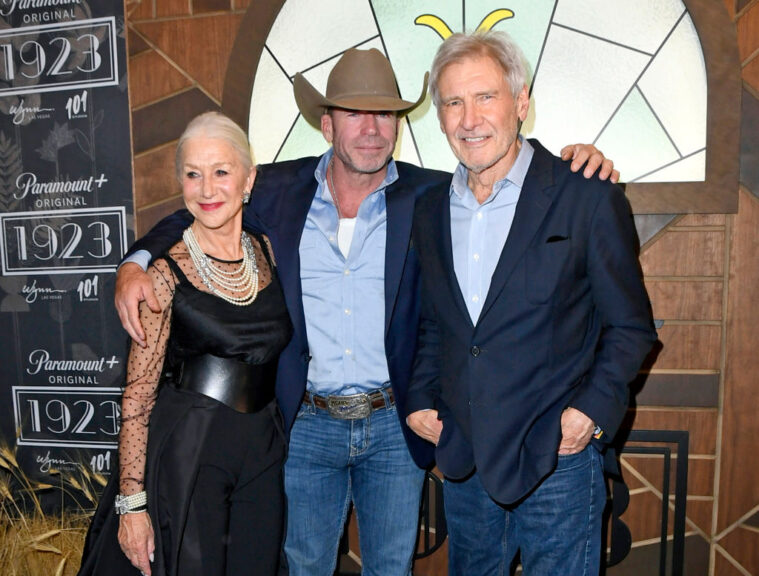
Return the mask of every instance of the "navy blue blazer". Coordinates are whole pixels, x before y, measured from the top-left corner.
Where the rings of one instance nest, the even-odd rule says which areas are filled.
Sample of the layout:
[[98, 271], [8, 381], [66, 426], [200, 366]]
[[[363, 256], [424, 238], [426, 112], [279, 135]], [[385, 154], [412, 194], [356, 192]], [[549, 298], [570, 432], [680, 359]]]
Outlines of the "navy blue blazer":
[[553, 156], [536, 141], [531, 141], [535, 150], [516, 209], [513, 224], [495, 270], [477, 325], [471, 321], [454, 272], [451, 242], [449, 188], [444, 185], [417, 201], [412, 233], [422, 268], [422, 314], [419, 349], [407, 402], [408, 412], [436, 407], [444, 426], [436, 452], [437, 467], [449, 478], [463, 478], [476, 468], [486, 490], [496, 501], [508, 504], [520, 500], [555, 468], [561, 435], [560, 418], [565, 407], [574, 406], [594, 420], [611, 440], [623, 419], [628, 401], [628, 387], [656, 339], [649, 301], [643, 284], [637, 254], [638, 243], [630, 209], [621, 189], [609, 183], [571, 173], [568, 164]]
[[[307, 215], [317, 188], [314, 174], [319, 158], [314, 157], [259, 166], [250, 203], [244, 211], [244, 227], [264, 232], [271, 241], [277, 264], [277, 269], [294, 329], [292, 340], [282, 353], [279, 360], [276, 389], [287, 431], [292, 426], [302, 401], [306, 386], [310, 358], [301, 293], [299, 246]], [[417, 342], [417, 332], [420, 312], [419, 297], [420, 288], [418, 260], [410, 240], [413, 211], [416, 200], [428, 190], [450, 183], [450, 174], [420, 168], [401, 162], [396, 162], [399, 178], [386, 189], [387, 229], [385, 264], [385, 347], [391, 383], [401, 424], [411, 455], [420, 467], [428, 467], [433, 461], [434, 447], [410, 431], [406, 425], [406, 398]], [[161, 254], [181, 237], [181, 232], [190, 222], [187, 211], [180, 211], [166, 218], [132, 247], [131, 252], [144, 248], [154, 255]]]

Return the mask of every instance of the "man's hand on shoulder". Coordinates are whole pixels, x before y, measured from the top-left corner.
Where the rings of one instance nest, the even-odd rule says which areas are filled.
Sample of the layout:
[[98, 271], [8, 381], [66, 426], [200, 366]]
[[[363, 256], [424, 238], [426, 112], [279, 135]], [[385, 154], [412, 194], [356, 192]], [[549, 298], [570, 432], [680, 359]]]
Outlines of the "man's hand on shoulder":
[[438, 444], [443, 425], [441, 420], [438, 419], [438, 414], [437, 410], [419, 410], [408, 415], [406, 419], [406, 423], [417, 435], [430, 442], [436, 445]]
[[144, 332], [139, 317], [139, 303], [145, 301], [149, 308], [156, 313], [161, 311], [160, 305], [155, 295], [152, 282], [149, 276], [137, 263], [127, 262], [120, 266], [117, 274], [114, 303], [123, 327], [134, 341], [142, 347], [146, 345]]
[[575, 144], [566, 146], [561, 151], [561, 158], [565, 161], [572, 160], [570, 167], [572, 172], [578, 172], [584, 165], [583, 176], [589, 180], [598, 170], [598, 178], [602, 180], [610, 179], [613, 184], [619, 181], [620, 173], [612, 167], [614, 166], [612, 159], [606, 159], [601, 151], [591, 144]]

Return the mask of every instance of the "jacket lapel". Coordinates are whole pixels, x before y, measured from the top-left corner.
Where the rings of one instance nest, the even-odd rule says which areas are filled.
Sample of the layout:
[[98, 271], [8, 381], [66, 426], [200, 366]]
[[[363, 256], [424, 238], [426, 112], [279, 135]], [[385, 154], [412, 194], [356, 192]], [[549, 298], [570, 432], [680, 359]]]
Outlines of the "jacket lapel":
[[513, 222], [499, 260], [492, 277], [489, 290], [478, 321], [484, 318], [504, 288], [511, 274], [535, 236], [553, 201], [551, 190], [553, 185], [552, 166], [553, 157], [547, 152], [533, 143], [535, 151], [523, 185], [517, 205]]
[[303, 336], [307, 333], [303, 308], [299, 250], [300, 242], [306, 219], [317, 188], [314, 172], [319, 159], [306, 163], [297, 170], [293, 178], [285, 179], [275, 178], [278, 189], [288, 185], [292, 188], [277, 195], [276, 209], [258, 216], [271, 240], [276, 258], [277, 270], [295, 331]]
[[435, 256], [442, 265], [443, 276], [453, 300], [458, 310], [468, 324], [471, 329], [473, 324], [463, 295], [455, 273], [453, 258], [451, 227], [450, 198], [450, 189], [446, 189], [444, 193], [439, 194], [436, 198], [436, 202], [431, 214], [432, 219], [430, 229], [431, 233], [435, 235], [435, 240], [432, 244], [438, 252]]
[[403, 175], [399, 174], [399, 179], [386, 189], [386, 217], [387, 215], [385, 262], [385, 334], [387, 334], [390, 326], [404, 268], [406, 263], [410, 240], [415, 197], [414, 187], [403, 181]]

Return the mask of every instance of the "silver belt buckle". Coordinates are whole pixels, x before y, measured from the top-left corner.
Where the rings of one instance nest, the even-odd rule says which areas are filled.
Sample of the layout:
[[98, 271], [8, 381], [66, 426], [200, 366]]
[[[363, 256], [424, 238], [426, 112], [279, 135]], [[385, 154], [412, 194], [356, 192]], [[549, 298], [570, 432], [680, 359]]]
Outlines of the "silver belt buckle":
[[327, 408], [330, 415], [335, 418], [349, 420], [366, 418], [371, 414], [372, 408], [368, 394], [361, 393], [347, 396], [331, 395], [327, 397]]

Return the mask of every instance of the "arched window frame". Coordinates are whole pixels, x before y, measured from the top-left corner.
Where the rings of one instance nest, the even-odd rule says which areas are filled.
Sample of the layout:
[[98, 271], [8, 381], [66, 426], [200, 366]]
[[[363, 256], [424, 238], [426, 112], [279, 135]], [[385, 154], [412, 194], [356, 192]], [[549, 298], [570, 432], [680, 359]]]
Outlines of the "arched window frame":
[[[625, 186], [634, 214], [737, 213], [739, 180], [740, 125], [742, 85], [740, 63], [735, 26], [722, 4], [713, 0], [683, 0], [694, 24], [700, 40], [706, 68], [707, 84], [707, 120], [705, 181], [699, 182], [675, 182], [631, 183]], [[251, 4], [244, 16], [228, 62], [222, 98], [222, 109], [242, 126], [248, 126], [250, 106], [257, 66], [270, 30], [285, 0], [262, 0]]]

